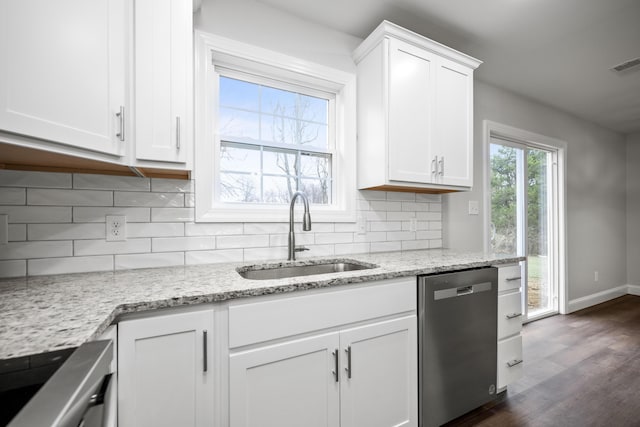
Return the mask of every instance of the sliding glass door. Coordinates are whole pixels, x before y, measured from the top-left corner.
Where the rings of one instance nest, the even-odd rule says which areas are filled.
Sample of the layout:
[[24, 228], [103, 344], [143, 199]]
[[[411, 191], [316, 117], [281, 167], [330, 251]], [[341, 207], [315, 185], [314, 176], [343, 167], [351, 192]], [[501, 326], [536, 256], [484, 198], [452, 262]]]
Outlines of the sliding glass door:
[[525, 268], [526, 286], [523, 280], [523, 304], [526, 321], [558, 312], [557, 283], [555, 277], [553, 234], [554, 226], [553, 222], [554, 196], [554, 168], [558, 152], [517, 142], [492, 137], [489, 144], [490, 180], [491, 201], [490, 206], [490, 248], [493, 252], [502, 254], [527, 256], [527, 264]]

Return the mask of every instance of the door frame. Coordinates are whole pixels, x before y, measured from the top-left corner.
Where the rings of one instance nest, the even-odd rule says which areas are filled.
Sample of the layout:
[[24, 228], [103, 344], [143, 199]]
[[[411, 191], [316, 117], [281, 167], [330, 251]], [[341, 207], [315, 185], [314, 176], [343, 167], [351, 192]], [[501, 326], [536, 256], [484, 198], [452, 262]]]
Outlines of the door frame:
[[527, 146], [556, 152], [557, 157], [552, 169], [552, 185], [554, 189], [552, 198], [551, 227], [551, 241], [554, 267], [551, 273], [558, 286], [558, 310], [560, 314], [569, 314], [568, 304], [566, 243], [567, 237], [566, 217], [566, 160], [567, 142], [507, 125], [483, 119], [483, 143], [482, 147], [484, 204], [483, 209], [483, 237], [485, 253], [490, 251], [490, 222], [491, 214], [490, 149], [491, 137], [495, 137]]

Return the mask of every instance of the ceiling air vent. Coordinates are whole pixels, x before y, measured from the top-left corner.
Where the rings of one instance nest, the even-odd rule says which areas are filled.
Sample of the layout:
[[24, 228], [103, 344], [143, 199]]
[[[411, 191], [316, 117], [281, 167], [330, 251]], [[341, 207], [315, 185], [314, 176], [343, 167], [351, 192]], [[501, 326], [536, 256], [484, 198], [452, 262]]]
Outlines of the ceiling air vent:
[[628, 70], [634, 67], [636, 67], [640, 65], [640, 58], [636, 58], [624, 62], [615, 66], [610, 69], [613, 71], [620, 72]]

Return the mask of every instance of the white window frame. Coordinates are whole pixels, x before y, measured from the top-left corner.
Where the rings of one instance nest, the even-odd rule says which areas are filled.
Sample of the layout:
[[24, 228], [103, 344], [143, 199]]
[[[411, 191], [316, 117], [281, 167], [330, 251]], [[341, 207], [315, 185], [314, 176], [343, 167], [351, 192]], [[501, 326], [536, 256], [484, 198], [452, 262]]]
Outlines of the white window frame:
[[317, 222], [355, 222], [356, 141], [355, 112], [355, 73], [349, 73], [306, 61], [287, 55], [215, 35], [196, 31], [195, 122], [195, 222], [287, 222], [289, 213], [288, 206], [277, 204], [255, 204], [223, 203], [215, 200], [214, 193], [217, 185], [220, 160], [220, 137], [216, 131], [218, 79], [216, 77], [217, 69], [234, 70], [295, 86], [301, 86], [335, 95], [333, 103], [335, 108], [332, 159], [332, 205], [313, 205], [311, 209], [312, 221]]

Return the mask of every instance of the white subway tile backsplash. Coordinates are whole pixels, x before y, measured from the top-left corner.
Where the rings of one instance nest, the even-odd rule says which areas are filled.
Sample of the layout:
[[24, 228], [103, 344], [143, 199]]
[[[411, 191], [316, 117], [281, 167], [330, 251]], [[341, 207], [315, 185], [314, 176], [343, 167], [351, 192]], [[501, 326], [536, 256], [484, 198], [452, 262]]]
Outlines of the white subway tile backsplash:
[[109, 176], [90, 174], [73, 174], [73, 188], [76, 189], [113, 190], [126, 191], [150, 191], [150, 180], [147, 178], [120, 176]]
[[243, 223], [185, 223], [185, 236], [205, 236], [212, 235], [210, 236], [223, 235], [236, 235], [243, 234]]
[[4, 260], [37, 258], [56, 257], [61, 257], [72, 256], [72, 241], [43, 241], [27, 242], [10, 242], [4, 245], [0, 245], [0, 259]]
[[175, 223], [127, 223], [127, 237], [130, 238], [153, 237], [177, 237], [185, 235], [185, 224], [181, 222]]
[[429, 249], [429, 240], [409, 240], [405, 241], [402, 241], [402, 250], [412, 250]]
[[113, 192], [109, 191], [91, 190], [71, 190], [51, 189], [27, 188], [27, 202], [29, 205], [56, 206], [113, 206]]
[[370, 248], [371, 252], [378, 252], [397, 251], [401, 250], [402, 246], [400, 241], [393, 241], [391, 242], [375, 242], [371, 243], [371, 247]]
[[233, 248], [244, 248], [267, 247], [269, 246], [269, 235], [233, 235], [231, 236], [217, 236], [216, 239], [218, 249]]
[[151, 192], [165, 192], [188, 193], [194, 193], [194, 181], [190, 180], [164, 179], [160, 179], [153, 178], [151, 181]]
[[114, 194], [114, 206], [132, 206], [139, 207], [143, 206], [148, 207], [184, 207], [184, 194], [180, 193], [158, 193], [136, 192], [124, 192], [116, 191]]
[[[8, 260], [6, 261], [0, 261], [0, 277], [4, 278], [19, 277], [26, 276], [27, 272], [27, 267], [26, 269], [27, 261], [25, 260]], [[2, 285], [0, 283], [0, 288]]]
[[5, 205], [26, 205], [26, 188], [0, 188], [0, 204]]
[[84, 222], [100, 222], [105, 223], [107, 215], [119, 215], [126, 216], [127, 223], [138, 222], [149, 222], [151, 217], [150, 213], [152, 209], [145, 207], [144, 208], [130, 207], [73, 207], [73, 222], [79, 223]]
[[185, 253], [185, 264], [189, 265], [230, 262], [243, 262], [243, 249], [226, 249], [224, 250], [190, 251]]
[[435, 202], [440, 203], [442, 199], [442, 195], [438, 194], [434, 194], [418, 193], [420, 194], [416, 194], [416, 201], [421, 202]]
[[402, 229], [402, 222], [398, 221], [371, 221], [369, 223], [370, 227], [370, 231], [374, 232], [381, 231], [398, 231]]
[[0, 206], [0, 214], [9, 214], [9, 224], [48, 223], [60, 223], [71, 222], [72, 216], [72, 208], [70, 207], [33, 206]]
[[67, 173], [34, 172], [7, 170], [0, 170], [0, 186], [5, 187], [25, 187], [54, 188], [72, 188], [72, 175]]
[[27, 224], [9, 224], [8, 229], [8, 241], [25, 241], [27, 238]]
[[190, 222], [194, 221], [194, 208], [152, 208], [151, 213], [151, 221], [154, 222]]
[[151, 239], [147, 238], [143, 238], [141, 239], [128, 239], [124, 241], [89, 240], [78, 240], [74, 241], [74, 256], [100, 255], [117, 254], [142, 253], [146, 253], [151, 252]]
[[353, 243], [353, 233], [347, 233], [345, 232], [341, 233], [337, 233], [326, 233], [316, 234], [315, 239], [315, 244], [326, 244], [347, 243]]
[[416, 200], [416, 195], [415, 193], [403, 192], [388, 192], [387, 195], [386, 199], [390, 201], [407, 201], [412, 202]]
[[[286, 260], [289, 223], [285, 220], [280, 222], [230, 223], [194, 223], [194, 181], [166, 179], [12, 171], [0, 171], [0, 214], [9, 214], [9, 244], [0, 246], [0, 277], [5, 277], [62, 272], [114, 270], [220, 262], [250, 262], [262, 260]], [[358, 222], [337, 223], [313, 222], [311, 231], [302, 231], [300, 206], [296, 210], [296, 243], [312, 249], [297, 254], [297, 258], [344, 256], [360, 253], [442, 247], [442, 195], [396, 193], [366, 190], [355, 193]], [[105, 242], [105, 215], [124, 215], [127, 219], [127, 240], [120, 242]], [[417, 220], [417, 232], [411, 231], [413, 219]], [[313, 220], [315, 211], [312, 205], [311, 214]]]
[[412, 211], [410, 212], [428, 211], [429, 209], [429, 205], [428, 203], [408, 202], [403, 202], [402, 205], [402, 211]]
[[[244, 223], [244, 234], [265, 234], [284, 233], [288, 233], [289, 229], [289, 223]], [[299, 222], [298, 224], [295, 224], [294, 229], [296, 233], [300, 226]], [[313, 224], [312, 230], [315, 231], [317, 224]]]
[[184, 265], [184, 252], [161, 252], [159, 253], [135, 254], [115, 255], [115, 270], [120, 270], [144, 268], [152, 268]]
[[416, 232], [408, 231], [395, 231], [393, 232], [387, 232], [387, 240], [389, 241], [393, 241], [412, 240], [416, 239]]
[[89, 239], [95, 239], [100, 238], [105, 239], [106, 231], [105, 224], [95, 223], [87, 223], [75, 224], [29, 224], [27, 227], [27, 238], [31, 241], [58, 240]]
[[430, 230], [426, 231], [418, 231], [416, 234], [416, 239], [421, 240], [433, 240], [440, 239], [442, 238], [442, 234], [441, 230]]
[[395, 211], [402, 211], [402, 206], [403, 202], [391, 201], [370, 201], [370, 207], [372, 210], [392, 212]]
[[74, 257], [60, 258], [36, 259], [28, 260], [28, 274], [34, 276], [39, 275], [62, 274], [85, 272], [112, 271], [114, 263], [112, 256], [91, 256], [89, 257], [75, 256]]
[[[273, 248], [245, 248], [243, 252], [244, 262], [258, 261], [265, 260], [275, 260], [282, 261], [287, 260], [288, 255], [286, 247], [275, 247]], [[297, 254], [296, 257], [300, 257]]]
[[335, 244], [335, 255], [357, 254], [361, 253], [365, 253], [369, 252], [370, 248], [370, 243], [348, 243], [346, 244]]
[[161, 237], [152, 239], [152, 252], [165, 252], [180, 251], [203, 250], [215, 249], [216, 245], [215, 236], [196, 236], [194, 237]]

